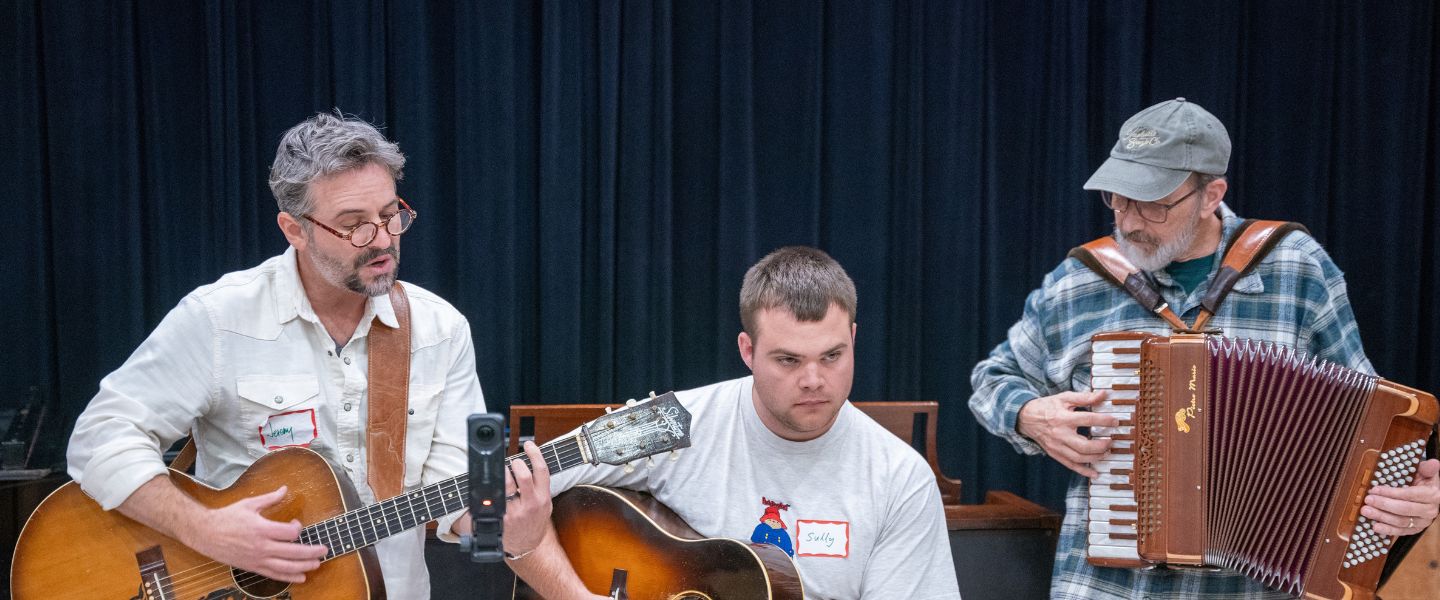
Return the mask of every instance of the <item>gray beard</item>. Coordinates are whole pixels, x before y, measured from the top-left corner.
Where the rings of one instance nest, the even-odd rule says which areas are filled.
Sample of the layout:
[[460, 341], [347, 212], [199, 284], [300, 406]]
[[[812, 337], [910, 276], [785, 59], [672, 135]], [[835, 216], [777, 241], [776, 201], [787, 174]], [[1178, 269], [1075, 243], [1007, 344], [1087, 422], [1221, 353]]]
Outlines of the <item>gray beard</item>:
[[[342, 286], [353, 292], [363, 294], [369, 297], [377, 297], [387, 294], [394, 283], [398, 269], [398, 248], [392, 246], [383, 250], [370, 248], [359, 256], [349, 269], [339, 261], [320, 252], [311, 253], [314, 258], [313, 263], [324, 279], [334, 284]], [[395, 260], [396, 266], [389, 274], [379, 277], [367, 284], [360, 278], [360, 270], [364, 264], [384, 254], [389, 254]]]
[[[1198, 212], [1190, 218], [1190, 222], [1174, 240], [1158, 245], [1155, 251], [1148, 253], [1140, 249], [1121, 232], [1117, 225], [1114, 231], [1114, 236], [1123, 255], [1137, 268], [1146, 272], [1154, 272], [1162, 270], [1184, 254], [1190, 247], [1198, 235]], [[1148, 242], [1154, 240], [1142, 239]]]

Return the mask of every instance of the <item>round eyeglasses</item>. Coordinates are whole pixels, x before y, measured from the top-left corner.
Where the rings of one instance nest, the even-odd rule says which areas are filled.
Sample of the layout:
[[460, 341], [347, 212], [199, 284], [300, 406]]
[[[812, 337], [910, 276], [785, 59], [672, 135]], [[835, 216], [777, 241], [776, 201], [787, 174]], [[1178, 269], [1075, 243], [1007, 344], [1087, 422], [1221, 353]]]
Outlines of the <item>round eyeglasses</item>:
[[346, 232], [342, 233], [322, 223], [308, 215], [302, 217], [323, 229], [340, 238], [348, 241], [357, 248], [364, 248], [374, 241], [380, 229], [384, 228], [389, 235], [393, 237], [402, 235], [412, 226], [418, 215], [403, 199], [396, 198], [400, 206], [400, 210], [393, 214], [383, 218], [378, 222], [365, 221], [348, 228]]

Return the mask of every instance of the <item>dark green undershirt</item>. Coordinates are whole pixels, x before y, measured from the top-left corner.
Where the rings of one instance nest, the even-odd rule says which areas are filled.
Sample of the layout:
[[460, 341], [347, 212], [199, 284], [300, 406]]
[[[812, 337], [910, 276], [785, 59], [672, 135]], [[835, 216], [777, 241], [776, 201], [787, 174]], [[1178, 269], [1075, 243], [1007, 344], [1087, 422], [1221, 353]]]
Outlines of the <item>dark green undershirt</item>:
[[1203, 257], [1187, 261], [1173, 262], [1167, 266], [1166, 270], [1182, 288], [1186, 295], [1190, 294], [1204, 281], [1211, 270], [1215, 259], [1215, 253]]

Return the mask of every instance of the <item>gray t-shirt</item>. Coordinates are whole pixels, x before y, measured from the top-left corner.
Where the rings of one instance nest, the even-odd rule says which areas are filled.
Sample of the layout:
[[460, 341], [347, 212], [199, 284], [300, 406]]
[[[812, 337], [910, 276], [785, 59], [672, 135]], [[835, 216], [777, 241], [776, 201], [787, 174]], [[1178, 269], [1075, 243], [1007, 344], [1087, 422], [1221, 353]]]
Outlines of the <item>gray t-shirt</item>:
[[932, 471], [919, 453], [847, 402], [829, 432], [809, 442], [790, 442], [775, 435], [761, 422], [751, 401], [752, 377], [745, 377], [675, 394], [692, 415], [692, 446], [673, 460], [668, 454], [637, 462], [632, 472], [616, 466], [578, 467], [553, 476], [552, 493], [557, 494], [577, 484], [592, 484], [646, 491], [672, 509], [701, 535], [775, 544], [790, 553], [796, 560], [808, 599], [960, 599], [939, 492]]

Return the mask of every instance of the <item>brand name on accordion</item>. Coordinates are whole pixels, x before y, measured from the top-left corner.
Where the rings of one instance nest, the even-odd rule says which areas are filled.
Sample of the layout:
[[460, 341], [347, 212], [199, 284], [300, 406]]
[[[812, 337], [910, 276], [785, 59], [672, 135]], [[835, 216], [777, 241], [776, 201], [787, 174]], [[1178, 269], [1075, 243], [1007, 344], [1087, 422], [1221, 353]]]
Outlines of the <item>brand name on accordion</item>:
[[1187, 422], [1187, 418], [1194, 418], [1198, 410], [1197, 405], [1196, 385], [1197, 379], [1197, 367], [1192, 364], [1190, 377], [1187, 388], [1190, 392], [1191, 397], [1189, 407], [1178, 410], [1175, 414], [1175, 420], [1178, 431], [1182, 433], [1189, 433], [1191, 429]]

